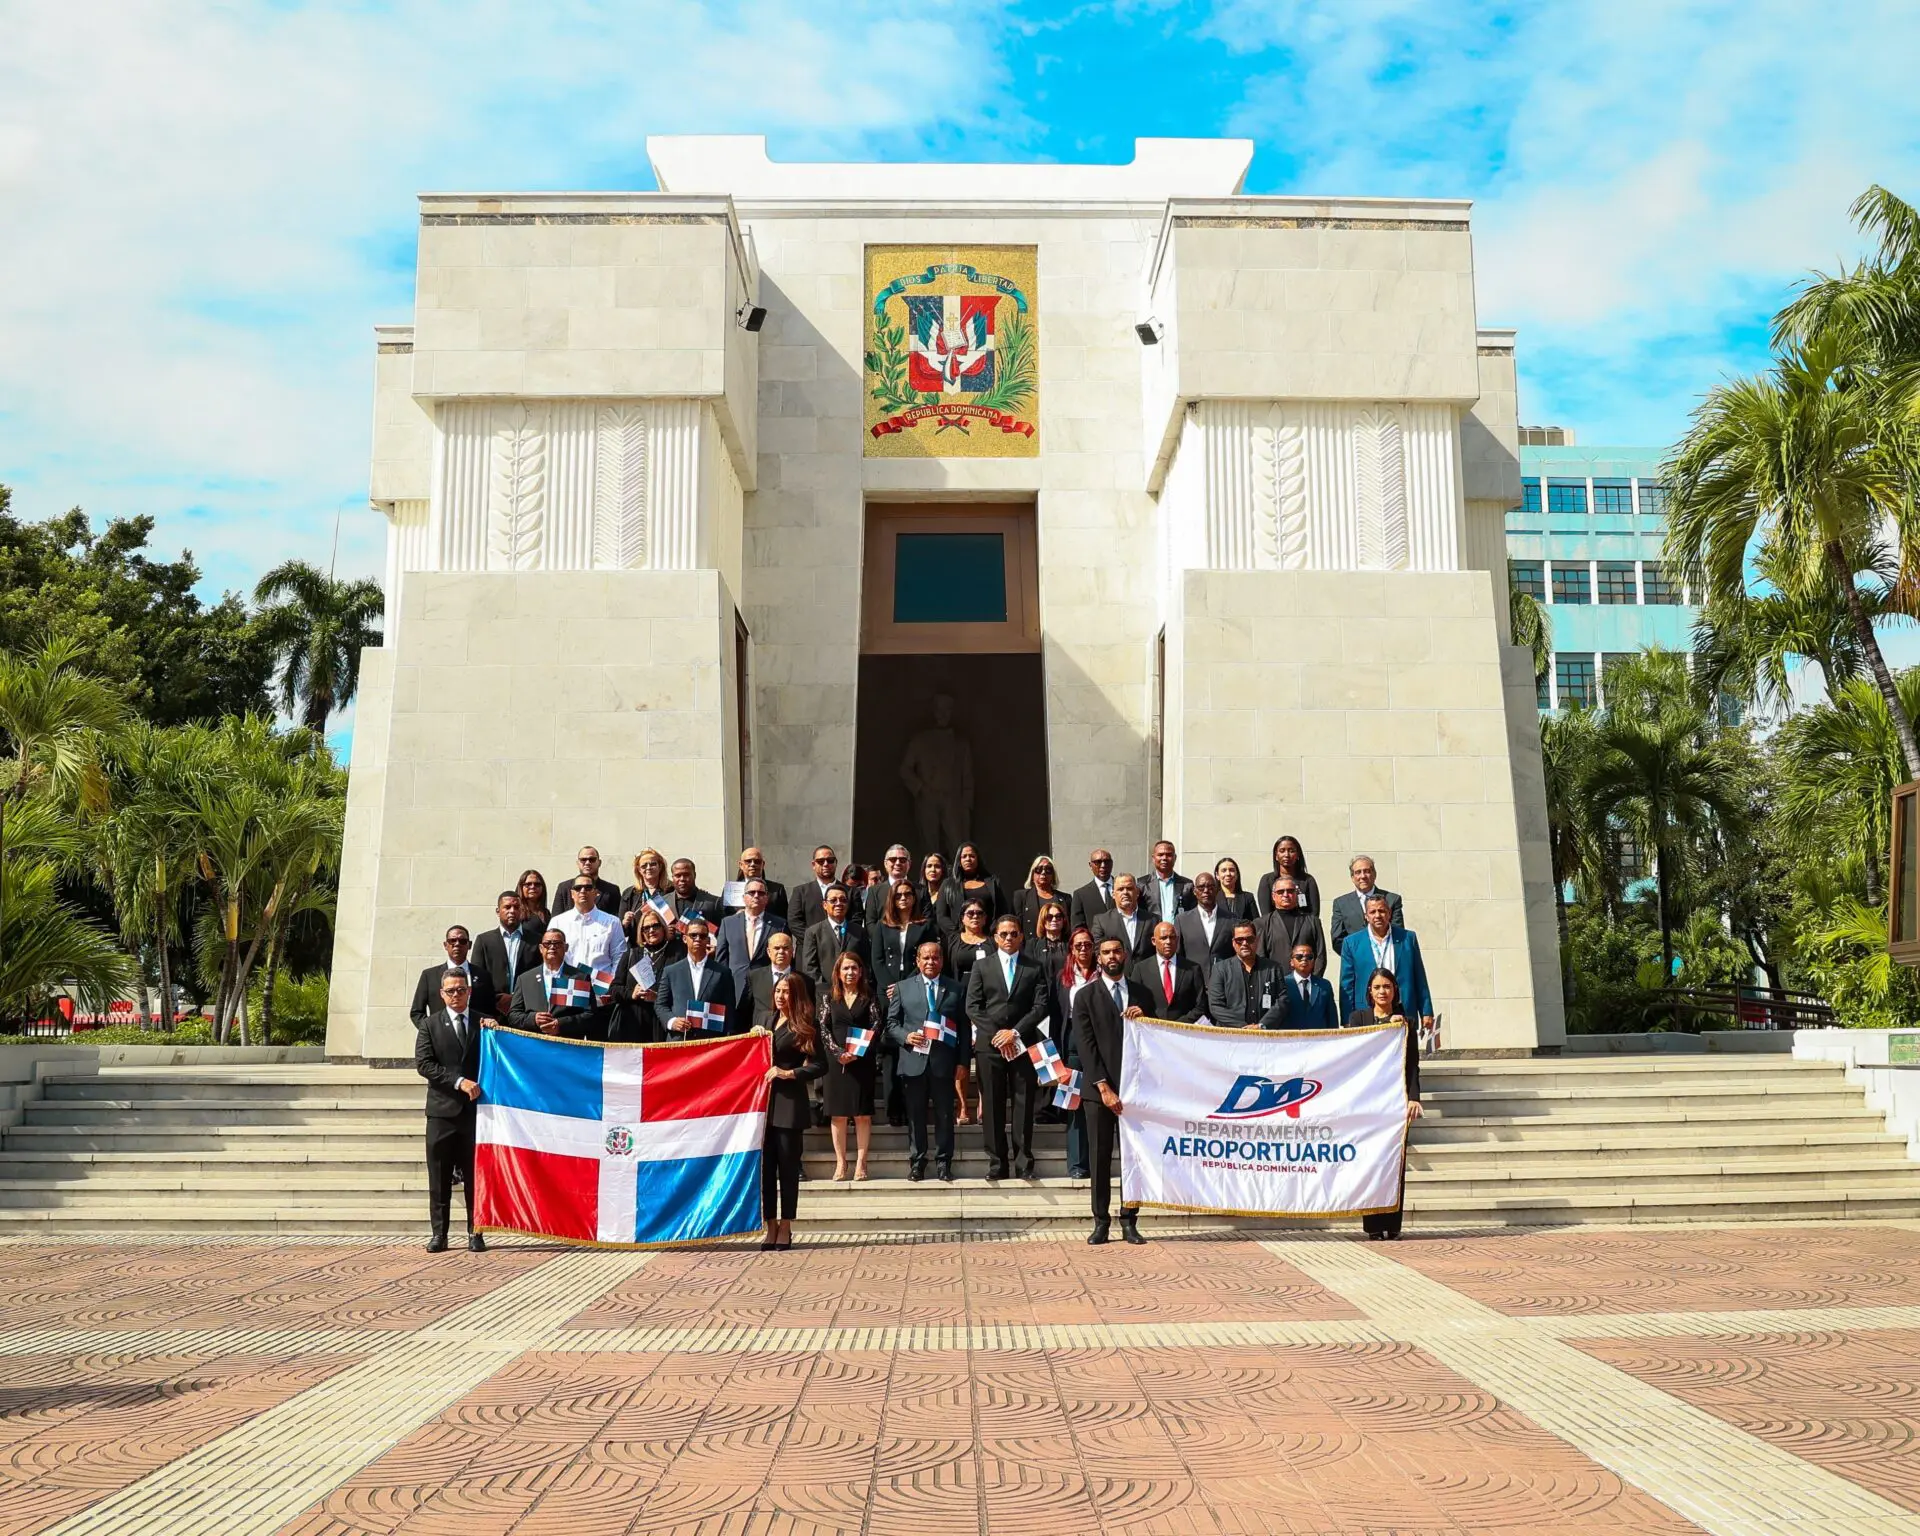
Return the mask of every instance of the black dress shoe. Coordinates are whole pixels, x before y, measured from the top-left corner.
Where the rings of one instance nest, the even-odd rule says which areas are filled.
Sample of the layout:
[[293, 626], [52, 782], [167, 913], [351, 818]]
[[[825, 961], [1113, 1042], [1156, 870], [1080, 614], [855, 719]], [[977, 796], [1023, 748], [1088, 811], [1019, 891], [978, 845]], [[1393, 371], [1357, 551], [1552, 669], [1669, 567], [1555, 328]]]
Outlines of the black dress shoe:
[[1077, 1180], [1086, 1180], [1091, 1178], [1090, 1168], [1070, 1168], [1068, 1172], [1069, 1178]]
[[987, 1176], [989, 1180], [1005, 1180], [1011, 1177], [1010, 1169], [1005, 1166], [990, 1166]]
[[1137, 1218], [1131, 1216], [1123, 1216], [1121, 1221], [1123, 1239], [1129, 1245], [1144, 1245], [1147, 1241], [1138, 1230]]
[[1022, 1162], [1020, 1172], [1022, 1179], [1034, 1179], [1037, 1175], [1037, 1165], [1035, 1159], [1029, 1157]]
[[952, 1183], [954, 1179], [953, 1171], [950, 1163], [943, 1161], [937, 1165], [937, 1176], [940, 1181], [946, 1183]]
[[479, 1253], [487, 1251], [487, 1246], [483, 1235], [477, 1231], [469, 1234], [467, 1241], [467, 1248], [469, 1252]]
[[426, 1248], [429, 1253], [437, 1253], [446, 1251], [448, 1247], [448, 1235], [443, 1231], [436, 1231], [431, 1235]]
[[911, 1163], [908, 1172], [908, 1182], [921, 1182], [924, 1176], [924, 1164], [916, 1161]]
[[1088, 1244], [1093, 1246], [1106, 1245], [1110, 1239], [1110, 1223], [1106, 1220], [1096, 1220], [1092, 1231], [1087, 1240]]

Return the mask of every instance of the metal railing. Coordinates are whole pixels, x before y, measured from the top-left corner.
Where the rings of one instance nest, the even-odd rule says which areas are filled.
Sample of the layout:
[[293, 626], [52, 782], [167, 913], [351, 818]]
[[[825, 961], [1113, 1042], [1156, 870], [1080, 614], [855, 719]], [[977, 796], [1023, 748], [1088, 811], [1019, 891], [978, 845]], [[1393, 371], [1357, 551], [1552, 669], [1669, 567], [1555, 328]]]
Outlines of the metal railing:
[[1833, 1008], [1815, 994], [1761, 987], [1729, 987], [1721, 988], [1662, 988], [1654, 994], [1656, 1005], [1671, 1009], [1673, 1028], [1696, 1033], [1704, 1029], [1734, 1029], [1771, 1031], [1835, 1027], [1837, 1022]]

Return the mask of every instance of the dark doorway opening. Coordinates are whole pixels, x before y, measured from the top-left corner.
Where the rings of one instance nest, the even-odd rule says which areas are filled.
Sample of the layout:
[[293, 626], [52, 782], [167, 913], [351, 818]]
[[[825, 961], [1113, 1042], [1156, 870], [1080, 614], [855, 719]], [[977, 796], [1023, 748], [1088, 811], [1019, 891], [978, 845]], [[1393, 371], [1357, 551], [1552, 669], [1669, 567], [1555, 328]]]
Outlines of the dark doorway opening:
[[[961, 837], [975, 842], [1010, 896], [1024, 881], [1031, 858], [1049, 850], [1050, 826], [1042, 656], [1031, 652], [1010, 654], [868, 654], [861, 657], [858, 687], [853, 858], [876, 861], [893, 841], [908, 845], [918, 863], [927, 851], [925, 830], [936, 807], [918, 804], [901, 769], [942, 763], [956, 775], [970, 762], [972, 801], [961, 815]], [[940, 850], [951, 860], [957, 838], [945, 832]], [[948, 726], [939, 725], [941, 696], [951, 700]]]

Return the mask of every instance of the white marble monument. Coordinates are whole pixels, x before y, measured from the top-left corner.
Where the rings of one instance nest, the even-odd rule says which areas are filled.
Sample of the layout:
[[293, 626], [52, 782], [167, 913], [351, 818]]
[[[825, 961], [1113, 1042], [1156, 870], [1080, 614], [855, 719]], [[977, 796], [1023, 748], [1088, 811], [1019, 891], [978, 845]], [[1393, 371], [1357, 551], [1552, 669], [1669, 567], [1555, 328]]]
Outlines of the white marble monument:
[[[1097, 843], [1138, 869], [1155, 837], [1173, 838], [1188, 873], [1231, 853], [1254, 884], [1279, 833], [1299, 835], [1330, 904], [1350, 852], [1370, 853], [1421, 937], [1451, 1048], [1528, 1049], [1563, 1038], [1532, 673], [1506, 637], [1503, 510], [1519, 497], [1513, 333], [1478, 327], [1467, 203], [1242, 195], [1249, 142], [1141, 140], [1127, 166], [815, 165], [772, 163], [759, 137], [650, 140], [657, 193], [423, 195], [414, 323], [377, 328], [372, 498], [390, 519], [387, 641], [363, 660], [327, 1040], [335, 1058], [410, 1057], [409, 994], [450, 920], [478, 925], [525, 866], [564, 876], [587, 841], [623, 885], [640, 847], [691, 857], [716, 891], [744, 842], [758, 842], [776, 879], [803, 879], [816, 841], [865, 860], [915, 833], [912, 813], [855, 847], [856, 797], [904, 796], [900, 742], [966, 680], [1011, 700], [1031, 676], [1035, 751], [995, 764], [996, 720], [962, 719], [976, 757], [975, 815], [1020, 801], [1070, 884]], [[861, 682], [903, 652], [935, 656], [924, 698]]]

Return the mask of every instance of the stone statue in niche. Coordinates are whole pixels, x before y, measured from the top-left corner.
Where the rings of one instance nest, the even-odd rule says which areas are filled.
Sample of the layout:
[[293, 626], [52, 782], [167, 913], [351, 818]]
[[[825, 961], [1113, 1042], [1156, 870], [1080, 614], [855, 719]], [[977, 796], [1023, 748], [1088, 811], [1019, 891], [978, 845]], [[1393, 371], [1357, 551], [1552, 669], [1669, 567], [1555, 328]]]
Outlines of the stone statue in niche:
[[933, 701], [933, 723], [910, 738], [898, 769], [913, 803], [921, 850], [951, 853], [968, 835], [974, 795], [974, 776], [970, 742], [953, 727], [954, 700], [947, 694], [937, 694]]

